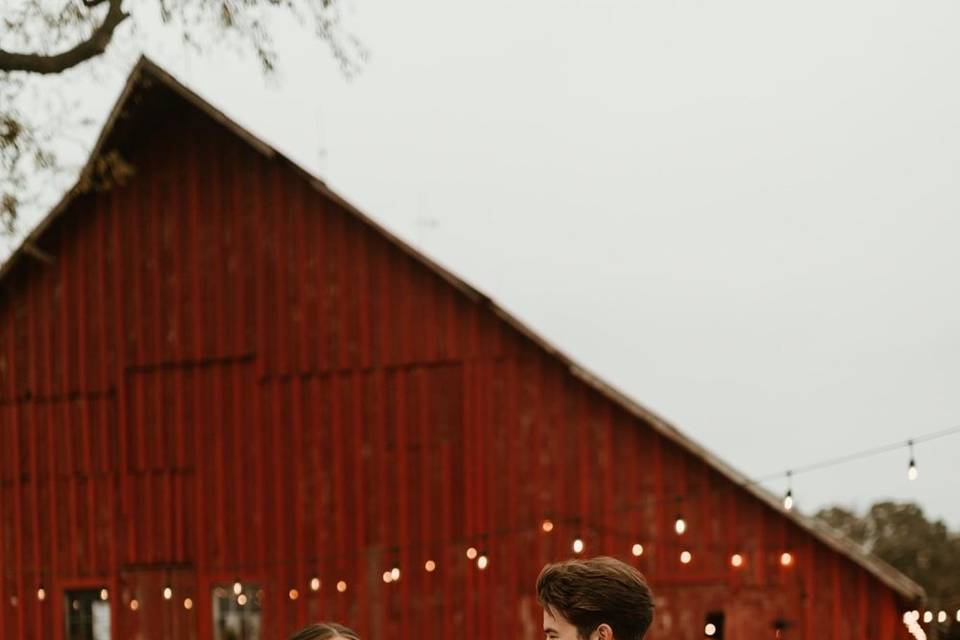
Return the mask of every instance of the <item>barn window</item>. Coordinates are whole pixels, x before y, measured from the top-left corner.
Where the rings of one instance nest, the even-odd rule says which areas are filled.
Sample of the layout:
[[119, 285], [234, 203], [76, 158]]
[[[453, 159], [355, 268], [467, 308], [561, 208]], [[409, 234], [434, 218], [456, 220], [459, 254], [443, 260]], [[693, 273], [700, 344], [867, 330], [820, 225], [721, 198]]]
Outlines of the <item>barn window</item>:
[[110, 607], [106, 589], [97, 588], [81, 590], [67, 591], [64, 596], [66, 640], [110, 640], [111, 636], [110, 621]]
[[212, 593], [214, 632], [214, 640], [261, 640], [262, 599], [263, 592], [259, 585], [251, 584], [230, 583], [215, 586]]

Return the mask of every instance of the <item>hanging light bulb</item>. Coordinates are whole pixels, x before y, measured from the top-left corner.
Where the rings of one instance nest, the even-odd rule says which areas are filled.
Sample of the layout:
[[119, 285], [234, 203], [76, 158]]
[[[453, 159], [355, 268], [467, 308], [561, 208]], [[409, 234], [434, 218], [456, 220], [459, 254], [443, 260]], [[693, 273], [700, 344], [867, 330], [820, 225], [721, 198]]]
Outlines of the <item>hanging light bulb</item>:
[[573, 541], [572, 545], [572, 549], [575, 554], [579, 554], [583, 552], [585, 546], [583, 539], [578, 535]]
[[692, 555], [689, 551], [685, 550], [680, 554], [680, 559], [681, 563], [685, 564], [689, 564], [692, 559]]
[[42, 585], [38, 587], [37, 592], [37, 598], [40, 602], [45, 601], [46, 597], [46, 592], [43, 586]]
[[549, 519], [544, 519], [541, 524], [541, 528], [543, 532], [548, 533], [552, 531], [554, 527], [553, 522]]
[[907, 475], [909, 481], [915, 481], [918, 477], [918, 472], [917, 467], [915, 461], [914, 452], [913, 448], [914, 444], [912, 440], [908, 441], [908, 445], [910, 453], [910, 457]]
[[485, 570], [488, 566], [488, 558], [486, 554], [481, 553], [477, 559], [477, 567], [481, 570]]
[[171, 587], [169, 586], [168, 586], [163, 589], [163, 598], [168, 601], [172, 599], [173, 595], [173, 591]]
[[321, 586], [321, 580], [317, 577], [313, 577], [310, 582], [310, 589], [315, 592], [320, 590]]
[[193, 602], [191, 598], [190, 599], [189, 597], [184, 599], [183, 604], [185, 610], [192, 610], [193, 606]]
[[392, 573], [389, 571], [385, 571], [382, 576], [383, 582], [388, 584], [392, 582], [393, 580]]
[[787, 511], [791, 511], [794, 505], [794, 500], [792, 492], [792, 471], [787, 471], [786, 473], [788, 486], [783, 502], [784, 509]]
[[342, 593], [346, 592], [347, 588], [347, 583], [342, 580], [337, 583], [336, 587], [338, 592]]
[[435, 561], [431, 560], [427, 560], [424, 566], [424, 567], [427, 572], [431, 572], [435, 571], [436, 567], [436, 565]]
[[237, 598], [237, 604], [242, 607], [243, 606], [247, 604], [248, 600], [248, 599], [246, 595], [241, 593]]
[[942, 610], [938, 613], [937, 619], [938, 623], [945, 623], [947, 619], [947, 615], [946, 611]]
[[687, 529], [687, 524], [683, 514], [683, 498], [679, 494], [676, 498], [676, 512], [677, 514], [674, 523], [674, 530], [677, 535], [683, 535]]
[[100, 597], [101, 601], [107, 601], [109, 598], [109, 593], [107, 589], [103, 587], [100, 592]]
[[295, 588], [291, 588], [288, 593], [288, 596], [291, 601], [296, 601], [299, 597], [299, 591]]
[[466, 552], [466, 556], [469, 560], [473, 560], [477, 558], [478, 553], [477, 549], [474, 547], [469, 547]]
[[637, 543], [633, 545], [631, 550], [632, 554], [636, 557], [642, 556], [644, 549], [642, 544]]
[[731, 556], [730, 564], [735, 568], [739, 568], [743, 566], [744, 560], [742, 554], [736, 553]]
[[242, 585], [240, 581], [238, 579], [233, 585], [233, 591], [234, 595], [240, 595], [242, 591]]
[[781, 565], [785, 567], [790, 566], [793, 562], [793, 555], [789, 552], [785, 552], [781, 554], [780, 562], [781, 560]]
[[131, 611], [138, 611], [140, 607], [140, 602], [136, 599], [132, 599], [129, 604], [129, 607]]
[[933, 614], [932, 611], [926, 611], [923, 615], [923, 619], [924, 623], [928, 623], [932, 622], [933, 618]]
[[400, 569], [396, 566], [395, 566], [391, 569], [390, 573], [393, 581], [398, 581], [400, 578], [401, 574]]

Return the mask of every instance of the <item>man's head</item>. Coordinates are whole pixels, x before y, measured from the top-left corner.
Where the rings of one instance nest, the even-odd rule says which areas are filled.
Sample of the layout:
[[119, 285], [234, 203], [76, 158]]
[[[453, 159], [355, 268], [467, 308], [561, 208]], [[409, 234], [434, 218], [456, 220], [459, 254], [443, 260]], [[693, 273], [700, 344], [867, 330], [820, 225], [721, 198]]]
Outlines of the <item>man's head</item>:
[[537, 581], [538, 600], [544, 609], [544, 630], [548, 640], [642, 640], [652, 621], [654, 607], [651, 592], [642, 574], [634, 568], [618, 560], [607, 557], [598, 557], [587, 560], [573, 560], [549, 565], [544, 568]]

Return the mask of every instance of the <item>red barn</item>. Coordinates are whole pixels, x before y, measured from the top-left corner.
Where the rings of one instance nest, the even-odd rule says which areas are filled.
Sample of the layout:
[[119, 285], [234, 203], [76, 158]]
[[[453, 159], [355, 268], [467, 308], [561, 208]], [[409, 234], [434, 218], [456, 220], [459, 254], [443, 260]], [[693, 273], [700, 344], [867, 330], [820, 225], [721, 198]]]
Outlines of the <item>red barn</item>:
[[[724, 638], [905, 639], [902, 612], [924, 596], [919, 587], [883, 563], [796, 513], [784, 513], [778, 502], [659, 418], [574, 363], [485, 297], [378, 226], [313, 178], [146, 60], [137, 65], [95, 148], [83, 178], [3, 267], [0, 307], [0, 639], [121, 639], [278, 640], [306, 622], [333, 618], [356, 627], [369, 639], [536, 638], [542, 634], [532, 583], [545, 562], [570, 556], [572, 540], [581, 538], [585, 555], [612, 554], [633, 563], [648, 575], [658, 600], [653, 639], [699, 639], [710, 622]], [[688, 526], [680, 536], [673, 525], [680, 513]]]

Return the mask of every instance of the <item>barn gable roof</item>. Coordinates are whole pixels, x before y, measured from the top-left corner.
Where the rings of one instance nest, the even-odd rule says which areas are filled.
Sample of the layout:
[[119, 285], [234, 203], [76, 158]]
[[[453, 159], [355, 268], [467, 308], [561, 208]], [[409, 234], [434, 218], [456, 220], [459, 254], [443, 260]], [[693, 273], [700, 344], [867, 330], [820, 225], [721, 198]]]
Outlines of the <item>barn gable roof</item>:
[[780, 499], [717, 457], [704, 447], [685, 435], [666, 420], [640, 404], [572, 359], [485, 295], [399, 238], [328, 188], [324, 182], [314, 176], [228, 117], [145, 56], [141, 58], [133, 69], [120, 96], [107, 119], [78, 182], [33, 230], [0, 268], [0, 283], [4, 282], [15, 267], [28, 257], [38, 255], [37, 242], [54, 221], [66, 212], [74, 200], [84, 192], [84, 176], [88, 175], [119, 120], [134, 108], [135, 97], [144, 87], [159, 83], [220, 124], [268, 158], [277, 158], [302, 175], [317, 192], [334, 201], [380, 233], [400, 249], [430, 269], [461, 292], [482, 305], [564, 365], [572, 375], [651, 427], [660, 434], [702, 460], [722, 475], [808, 532], [830, 548], [855, 562], [908, 601], [921, 601], [925, 595], [922, 587], [860, 546], [814, 518], [792, 511], [782, 511]]

